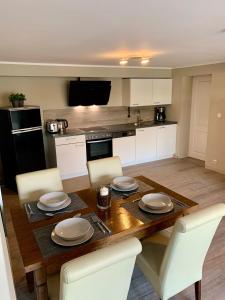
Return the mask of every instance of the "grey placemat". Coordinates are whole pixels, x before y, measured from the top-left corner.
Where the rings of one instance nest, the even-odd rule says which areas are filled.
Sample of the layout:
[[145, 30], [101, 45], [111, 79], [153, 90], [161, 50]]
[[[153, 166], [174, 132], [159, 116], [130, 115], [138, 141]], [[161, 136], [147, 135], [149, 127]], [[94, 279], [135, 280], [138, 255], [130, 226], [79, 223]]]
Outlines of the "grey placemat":
[[[25, 203], [25, 209], [30, 223], [42, 220], [47, 218], [49, 217], [44, 214], [47, 213], [43, 211], [39, 209], [38, 210], [37, 203], [39, 201], [34, 201], [36, 202], [29, 202], [29, 204], [31, 208], [33, 213], [31, 215], [29, 212], [29, 208], [28, 210]], [[71, 204], [65, 208], [58, 211], [57, 212], [61, 212], [71, 210], [75, 211], [78, 210], [83, 209], [88, 207], [86, 203], [75, 193], [68, 193], [68, 195], [71, 199]], [[57, 211], [52, 211], [52, 213], [57, 213], [55, 212]], [[48, 213], [50, 212], [49, 210]]]
[[[140, 192], [144, 192], [153, 190], [154, 188], [153, 186], [149, 185], [142, 181], [138, 179], [135, 180], [137, 181], [139, 186], [137, 190], [135, 190], [135, 191]], [[126, 191], [123, 192], [117, 191], [113, 189], [112, 188], [111, 195], [111, 200], [115, 200], [119, 198], [124, 194], [130, 194], [128, 193], [132, 194], [134, 191], [128, 192]]]
[[165, 215], [171, 215], [175, 213], [180, 211], [186, 207], [190, 207], [189, 206], [172, 197], [168, 195], [171, 199], [172, 200], [174, 205], [174, 209], [170, 212], [162, 214], [154, 214], [145, 212], [139, 208], [138, 201], [134, 202], [129, 202], [121, 205], [121, 207], [122, 207], [129, 211], [134, 217], [138, 219], [144, 223], [147, 223], [152, 220], [156, 220], [160, 218]]
[[65, 253], [72, 250], [70, 249], [73, 248], [78, 248], [83, 245], [100, 239], [102, 238], [111, 235], [108, 233], [103, 233], [96, 224], [92, 221], [91, 216], [95, 215], [95, 213], [94, 212], [81, 216], [86, 219], [90, 222], [94, 229], [94, 234], [90, 240], [80, 245], [67, 247], [65, 246], [61, 246], [53, 242], [51, 238], [51, 233], [54, 228], [56, 224], [52, 224], [38, 229], [33, 230], [34, 235], [42, 254], [44, 258], [47, 258], [51, 256], [57, 255], [61, 253]]

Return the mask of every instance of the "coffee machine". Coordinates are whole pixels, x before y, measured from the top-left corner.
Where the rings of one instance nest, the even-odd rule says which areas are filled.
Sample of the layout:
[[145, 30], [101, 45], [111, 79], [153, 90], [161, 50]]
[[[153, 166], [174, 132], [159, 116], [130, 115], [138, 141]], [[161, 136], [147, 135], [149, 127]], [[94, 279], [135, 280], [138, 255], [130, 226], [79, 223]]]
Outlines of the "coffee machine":
[[154, 118], [155, 122], [165, 122], [166, 120], [166, 107], [155, 107], [154, 112]]

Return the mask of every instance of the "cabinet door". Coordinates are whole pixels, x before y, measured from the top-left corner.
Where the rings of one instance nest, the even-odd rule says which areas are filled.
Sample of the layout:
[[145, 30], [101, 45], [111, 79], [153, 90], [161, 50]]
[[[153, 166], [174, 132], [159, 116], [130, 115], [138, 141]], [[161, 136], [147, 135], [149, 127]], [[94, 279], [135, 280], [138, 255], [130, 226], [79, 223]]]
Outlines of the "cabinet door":
[[87, 173], [86, 162], [86, 143], [70, 143], [72, 144], [68, 144], [60, 145], [56, 146], [56, 151], [57, 165], [60, 170], [61, 175], [63, 179], [70, 178], [75, 176], [82, 175]]
[[142, 106], [151, 105], [152, 101], [152, 79], [131, 79], [130, 82], [130, 105], [133, 106]]
[[158, 105], [171, 104], [172, 100], [172, 79], [153, 79], [153, 97], [152, 95], [153, 100], [153, 102], [152, 100], [153, 105]]
[[156, 127], [157, 129], [157, 159], [162, 159], [171, 157], [175, 154], [176, 148], [176, 125], [168, 125], [164, 126]]
[[123, 99], [123, 105], [126, 106], [143, 106], [152, 105], [152, 79], [123, 79], [122, 89]]
[[131, 136], [129, 137], [125, 137], [113, 139], [113, 156], [119, 156], [121, 160], [122, 166], [130, 165], [135, 163], [135, 136]]
[[156, 127], [148, 127], [150, 128], [146, 128], [136, 129], [136, 161], [137, 163], [144, 162], [152, 161], [156, 159], [156, 134], [157, 132]]

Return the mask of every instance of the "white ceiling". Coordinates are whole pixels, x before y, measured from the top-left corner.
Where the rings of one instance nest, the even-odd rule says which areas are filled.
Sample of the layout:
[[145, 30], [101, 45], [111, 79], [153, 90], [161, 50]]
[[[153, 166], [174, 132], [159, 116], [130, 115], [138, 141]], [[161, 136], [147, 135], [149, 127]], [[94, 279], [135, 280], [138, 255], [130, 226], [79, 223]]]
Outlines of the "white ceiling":
[[[225, 33], [221, 32], [225, 27], [225, 0], [142, 0], [136, 1], [130, 0], [8, 0], [0, 0], [0, 61], [40, 63], [99, 65], [118, 66], [119, 58], [130, 56], [151, 56], [152, 60], [148, 67], [178, 67], [212, 63], [225, 61]], [[132, 60], [131, 65], [139, 66], [139, 62]]]

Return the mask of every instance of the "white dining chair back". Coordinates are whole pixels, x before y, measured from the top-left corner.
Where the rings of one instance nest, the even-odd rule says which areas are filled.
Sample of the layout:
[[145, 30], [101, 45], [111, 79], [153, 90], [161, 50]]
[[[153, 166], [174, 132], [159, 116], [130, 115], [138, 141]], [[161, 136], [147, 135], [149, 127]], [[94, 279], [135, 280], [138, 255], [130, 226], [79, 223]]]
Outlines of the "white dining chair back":
[[123, 174], [121, 163], [119, 156], [115, 156], [107, 158], [106, 158], [90, 161], [87, 162], [88, 171], [90, 183], [92, 187], [96, 187], [100, 185], [107, 184], [109, 184], [112, 180], [114, 178], [118, 176], [122, 176]]
[[50, 168], [52, 169], [48, 169], [37, 171], [21, 174], [16, 176], [16, 181], [19, 199], [21, 204], [28, 202], [35, 201], [39, 199], [39, 197], [45, 193], [56, 191], [62, 191], [63, 189], [62, 181], [61, 181], [59, 169], [57, 168]]
[[[61, 268], [60, 279], [60, 293], [59, 300], [71, 300], [75, 299], [84, 300], [126, 300], [128, 293], [132, 275], [137, 254], [141, 252], [142, 247], [138, 239], [134, 238], [130, 238], [82, 256], [64, 264]], [[54, 276], [48, 278], [49, 299], [56, 300], [57, 296], [56, 294], [57, 290]]]
[[[219, 203], [203, 209], [181, 218], [176, 222], [170, 239], [167, 247], [162, 245], [149, 242], [146, 240], [143, 244], [143, 252], [138, 259], [138, 264], [152, 284], [162, 300], [166, 300], [175, 295], [194, 283], [201, 281], [203, 264], [208, 250], [214, 235], [222, 217], [225, 215], [225, 204]], [[149, 253], [151, 253], [151, 257], [148, 257]]]

